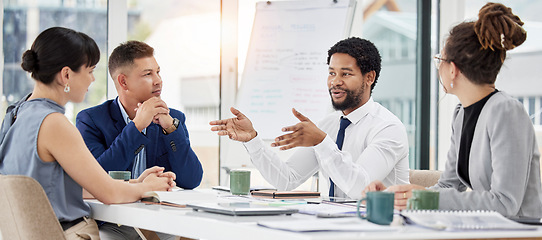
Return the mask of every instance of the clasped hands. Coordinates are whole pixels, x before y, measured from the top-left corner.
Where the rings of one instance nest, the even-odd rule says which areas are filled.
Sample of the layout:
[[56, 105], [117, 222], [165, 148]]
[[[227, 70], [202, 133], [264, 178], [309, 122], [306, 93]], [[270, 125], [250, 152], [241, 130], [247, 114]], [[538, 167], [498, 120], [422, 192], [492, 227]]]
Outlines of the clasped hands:
[[[273, 147], [280, 147], [280, 151], [302, 146], [305, 147], [315, 146], [322, 142], [326, 135], [326, 133], [321, 130], [309, 119], [294, 109], [292, 109], [294, 116], [300, 120], [300, 122], [292, 126], [282, 128], [282, 132], [291, 132], [275, 138], [275, 141], [270, 145]], [[248, 142], [258, 135], [251, 122], [242, 112], [232, 107], [230, 110], [236, 117], [227, 119], [211, 121], [210, 125], [214, 126], [210, 129], [216, 132], [220, 136], [228, 136], [230, 139], [243, 142]]]
[[139, 131], [141, 131], [150, 125], [151, 122], [158, 124], [164, 129], [168, 129], [173, 123], [173, 118], [169, 114], [169, 109], [167, 105], [161, 98], [157, 97], [152, 97], [142, 103], [138, 103], [136, 108], [134, 110], [136, 114], [133, 121]]
[[163, 172], [165, 168], [163, 167], [155, 166], [145, 170], [138, 178], [139, 179], [135, 179], [135, 182], [139, 183], [152, 181], [155, 182], [167, 182], [168, 188], [162, 190], [172, 191], [170, 190], [176, 186], [175, 178], [176, 180], [176, 174], [172, 172], [168, 171], [169, 172]]
[[391, 192], [395, 193], [394, 202], [394, 208], [398, 210], [402, 210], [406, 209], [408, 200], [412, 195], [412, 190], [418, 189], [425, 190], [425, 187], [413, 184], [397, 185], [386, 187], [380, 180], [376, 180], [367, 185], [366, 188], [363, 190], [362, 195], [365, 196], [367, 192], [374, 191], [384, 191]]

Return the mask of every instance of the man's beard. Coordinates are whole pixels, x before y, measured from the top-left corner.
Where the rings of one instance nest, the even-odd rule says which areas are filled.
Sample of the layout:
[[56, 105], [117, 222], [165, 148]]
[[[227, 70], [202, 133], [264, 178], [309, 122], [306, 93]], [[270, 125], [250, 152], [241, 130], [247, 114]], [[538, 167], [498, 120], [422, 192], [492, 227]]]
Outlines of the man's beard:
[[[329, 89], [329, 92], [332, 99], [332, 104], [334, 109], [337, 110], [343, 111], [348, 109], [352, 109], [359, 106], [361, 103], [363, 94], [365, 89], [365, 85], [362, 85], [362, 87], [356, 90], [352, 90], [339, 88], [333, 88]], [[331, 92], [334, 89], [339, 89], [345, 91], [346, 96], [343, 101], [339, 103], [334, 101]]]

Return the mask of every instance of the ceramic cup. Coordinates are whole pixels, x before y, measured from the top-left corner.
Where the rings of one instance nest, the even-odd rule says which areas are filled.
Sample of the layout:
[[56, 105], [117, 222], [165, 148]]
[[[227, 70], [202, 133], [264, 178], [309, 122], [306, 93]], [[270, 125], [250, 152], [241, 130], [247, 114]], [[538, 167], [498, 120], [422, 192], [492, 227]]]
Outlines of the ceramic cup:
[[250, 171], [248, 170], [239, 169], [235, 169], [230, 171], [230, 190], [232, 194], [237, 195], [248, 195], [250, 190]]
[[439, 208], [439, 193], [438, 191], [426, 190], [413, 190], [412, 193], [412, 197], [408, 199], [407, 204], [407, 209], [412, 210], [435, 210]]
[[[358, 217], [362, 219], [366, 219], [371, 222], [382, 225], [389, 225], [393, 221], [394, 207], [394, 193], [390, 192], [368, 192], [365, 197], [357, 202], [357, 213]], [[364, 215], [361, 214], [360, 207], [362, 201], [366, 201], [366, 214]]]
[[114, 179], [118, 179], [126, 181], [130, 181], [129, 180], [131, 177], [131, 172], [129, 171], [109, 171], [109, 175]]

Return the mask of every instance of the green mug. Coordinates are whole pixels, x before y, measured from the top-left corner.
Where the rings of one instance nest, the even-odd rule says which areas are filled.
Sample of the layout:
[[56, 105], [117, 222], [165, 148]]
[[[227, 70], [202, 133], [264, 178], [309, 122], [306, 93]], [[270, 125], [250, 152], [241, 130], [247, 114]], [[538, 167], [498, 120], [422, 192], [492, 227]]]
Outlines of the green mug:
[[412, 193], [412, 197], [408, 199], [407, 204], [407, 209], [412, 210], [435, 210], [439, 209], [439, 193], [438, 191], [426, 190], [413, 190]]
[[[381, 225], [389, 225], [393, 220], [394, 208], [394, 204], [395, 194], [392, 192], [381, 192], [375, 191], [373, 192], [368, 192], [365, 197], [357, 202], [357, 213], [358, 217], [362, 219], [366, 219], [371, 222]], [[361, 215], [360, 206], [362, 201], [366, 201], [366, 215]]]
[[131, 177], [131, 172], [129, 171], [108, 171], [109, 175], [114, 179], [118, 179], [126, 181], [129, 181]]
[[250, 191], [250, 171], [248, 170], [239, 169], [235, 169], [230, 171], [230, 192], [234, 195], [248, 195]]

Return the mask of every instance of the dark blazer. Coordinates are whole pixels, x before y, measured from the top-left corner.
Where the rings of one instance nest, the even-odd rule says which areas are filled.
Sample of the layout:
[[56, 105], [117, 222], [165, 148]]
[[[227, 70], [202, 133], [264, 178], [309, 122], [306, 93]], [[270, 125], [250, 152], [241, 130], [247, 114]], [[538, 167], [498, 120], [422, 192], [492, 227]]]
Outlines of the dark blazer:
[[76, 126], [80, 131], [87, 146], [99, 163], [106, 171], [117, 170], [124, 170], [131, 171], [134, 159], [141, 147], [145, 146], [147, 168], [154, 166], [165, 167], [165, 171], [173, 171], [176, 175], [176, 185], [182, 188], [193, 189], [199, 185], [202, 178], [203, 170], [200, 162], [191, 148], [187, 129], [185, 125], [185, 115], [178, 110], [170, 109], [170, 115], [180, 121], [178, 129], [167, 135], [163, 133], [160, 125], [152, 123], [148, 126], [145, 135], [138, 130], [133, 122], [126, 124], [119, 108], [118, 97], [114, 100], [109, 100], [100, 105], [80, 111], [76, 119]]

